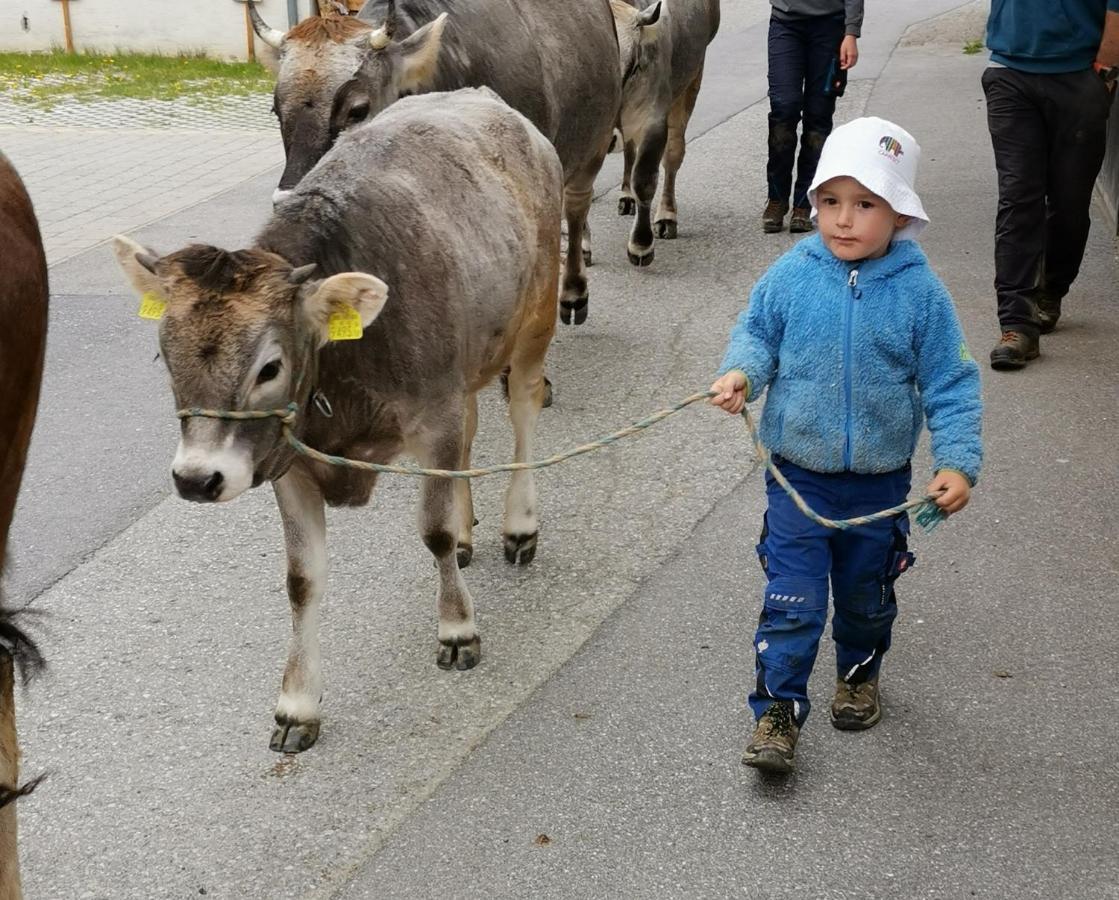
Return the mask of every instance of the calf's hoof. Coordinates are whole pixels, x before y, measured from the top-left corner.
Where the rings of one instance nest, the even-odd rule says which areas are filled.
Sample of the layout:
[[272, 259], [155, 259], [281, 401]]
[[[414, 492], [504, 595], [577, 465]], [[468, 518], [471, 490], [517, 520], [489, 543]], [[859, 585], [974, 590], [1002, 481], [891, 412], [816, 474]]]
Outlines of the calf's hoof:
[[619, 198], [618, 205], [618, 214], [621, 216], [632, 216], [636, 214], [636, 199], [624, 196]]
[[659, 238], [670, 240], [677, 238], [677, 224], [676, 220], [658, 220], [655, 224], [656, 233]]
[[481, 659], [480, 637], [476, 635], [473, 639], [465, 640], [441, 641], [437, 653], [437, 665], [442, 669], [448, 670], [453, 669], [464, 671], [475, 667]]
[[563, 324], [569, 324], [579, 325], [584, 323], [587, 319], [589, 298], [587, 297], [581, 297], [574, 300], [562, 300], [560, 307], [560, 317]]
[[503, 535], [505, 558], [510, 563], [520, 565], [527, 565], [533, 561], [537, 549], [538, 531], [530, 534]]
[[309, 749], [318, 739], [320, 722], [283, 722], [277, 721], [269, 743], [270, 749], [275, 752], [290, 753], [298, 753]]
[[468, 567], [472, 561], [473, 553], [473, 548], [471, 544], [458, 543], [456, 554], [456, 558], [459, 569]]
[[637, 267], [647, 267], [653, 262], [655, 254], [655, 249], [651, 247], [645, 253], [635, 253], [631, 250], [627, 250], [627, 256], [630, 263]]

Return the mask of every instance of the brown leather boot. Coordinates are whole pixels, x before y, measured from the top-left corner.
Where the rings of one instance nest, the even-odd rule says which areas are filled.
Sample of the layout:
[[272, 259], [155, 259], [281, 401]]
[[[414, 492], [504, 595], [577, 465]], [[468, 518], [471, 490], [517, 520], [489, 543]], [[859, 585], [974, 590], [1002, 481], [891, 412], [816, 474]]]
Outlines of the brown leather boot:
[[841, 679], [837, 679], [835, 694], [830, 709], [830, 719], [833, 726], [841, 730], [865, 730], [878, 723], [881, 717], [881, 710], [878, 687], [878, 679], [876, 677], [858, 684], [849, 684]]
[[1036, 337], [1024, 333], [1013, 331], [1004, 331], [999, 342], [991, 352], [990, 357], [990, 366], [996, 370], [1014, 370], [1024, 368], [1029, 360], [1036, 359], [1039, 355], [1039, 342]]
[[742, 758], [742, 764], [772, 773], [787, 774], [793, 771], [794, 753], [799, 734], [799, 728], [795, 721], [793, 705], [790, 701], [775, 701], [758, 720], [755, 730]]
[[793, 207], [789, 223], [789, 229], [790, 233], [805, 233], [813, 231], [814, 227], [811, 220], [811, 207]]
[[784, 218], [789, 210], [789, 204], [783, 201], [770, 199], [767, 203], [762, 215], [763, 232], [768, 233], [778, 233], [784, 229]]

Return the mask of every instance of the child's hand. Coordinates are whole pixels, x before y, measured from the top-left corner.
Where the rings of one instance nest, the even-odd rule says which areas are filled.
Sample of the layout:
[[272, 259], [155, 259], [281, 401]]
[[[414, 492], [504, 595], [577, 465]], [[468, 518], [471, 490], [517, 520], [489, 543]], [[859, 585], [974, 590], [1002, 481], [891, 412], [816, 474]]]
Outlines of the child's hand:
[[948, 514], [953, 514], [963, 509], [970, 500], [970, 485], [966, 477], [958, 472], [948, 469], [939, 471], [926, 488], [926, 493], [933, 495], [935, 503]]
[[846, 35], [841, 44], [839, 54], [839, 64], [841, 69], [848, 70], [854, 67], [858, 60], [857, 38], [853, 35]]
[[716, 380], [709, 389], [718, 393], [709, 400], [711, 404], [720, 407], [730, 414], [737, 414], [741, 412], [746, 403], [746, 395], [747, 379], [744, 373], [738, 370], [731, 370]]

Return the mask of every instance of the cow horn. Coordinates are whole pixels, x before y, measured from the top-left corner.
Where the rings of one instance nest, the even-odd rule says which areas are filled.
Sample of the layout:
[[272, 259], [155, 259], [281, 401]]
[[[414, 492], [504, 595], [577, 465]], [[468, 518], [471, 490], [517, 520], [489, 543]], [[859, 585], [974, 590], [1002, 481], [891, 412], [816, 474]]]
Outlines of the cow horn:
[[267, 25], [257, 11], [255, 5], [258, 0], [246, 0], [253, 29], [256, 34], [263, 42], [277, 50], [281, 49], [285, 37], [284, 33]]
[[372, 49], [381, 50], [391, 42], [397, 27], [397, 18], [395, 6], [395, 0], [389, 0], [384, 20], [381, 27], [370, 34], [369, 43]]
[[292, 269], [288, 276], [289, 283], [296, 285], [302, 284], [308, 280], [317, 268], [317, 264], [311, 263], [309, 264]]

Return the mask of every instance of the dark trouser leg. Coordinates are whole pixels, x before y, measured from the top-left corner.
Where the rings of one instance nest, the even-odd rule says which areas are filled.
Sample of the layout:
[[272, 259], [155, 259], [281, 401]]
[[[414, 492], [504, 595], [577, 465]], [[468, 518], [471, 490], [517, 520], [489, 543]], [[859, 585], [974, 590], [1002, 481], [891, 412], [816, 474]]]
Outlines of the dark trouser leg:
[[[757, 549], [768, 579], [754, 644], [756, 655], [756, 685], [748, 700], [756, 719], [776, 700], [792, 701], [797, 723], [802, 726], [810, 710], [807, 686], [827, 617], [827, 578], [831, 563], [827, 529], [805, 518], [767, 472], [768, 508], [762, 538]], [[780, 469], [811, 505], [818, 510], [829, 510], [833, 504], [827, 476], [820, 476], [783, 462]]]
[[825, 94], [828, 73], [836, 57], [845, 32], [844, 15], [814, 18], [808, 21], [806, 48], [803, 111], [803, 126], [800, 149], [797, 161], [797, 176], [793, 194], [793, 206], [803, 208], [809, 207], [807, 192], [815, 173], [823, 145], [832, 128], [836, 99], [835, 94]]
[[1036, 337], [1039, 331], [1033, 304], [1033, 297], [1045, 248], [1046, 189], [1050, 141], [1048, 135], [1044, 104], [1037, 79], [1052, 77], [1028, 74], [1004, 68], [988, 68], [981, 78], [987, 101], [988, 124], [994, 151], [999, 190], [995, 238], [995, 284], [1000, 325], [1004, 331], [1017, 331]]
[[1107, 123], [1112, 97], [1092, 70], [1045, 77], [1048, 151], [1046, 238], [1041, 286], [1048, 299], [1058, 300], [1066, 294], [1079, 271], [1090, 227], [1090, 207], [1093, 188], [1105, 155]]
[[803, 86], [805, 74], [805, 49], [799, 22], [783, 21], [773, 17], [770, 22], [768, 41], [768, 78], [770, 103], [767, 170], [768, 193], [769, 199], [788, 203], [792, 186], [792, 176], [797, 144], [797, 126], [800, 120], [803, 102]]
[[[893, 582], [913, 564], [913, 556], [907, 549], [909, 518], [903, 514], [891, 520], [884, 520], [850, 530], [833, 532], [830, 542], [833, 561], [831, 577], [834, 602], [833, 631], [836, 653], [838, 677], [852, 684], [859, 684], [877, 676], [884, 655], [890, 647], [892, 624], [898, 613]], [[863, 515], [898, 504], [906, 498], [910, 484], [910, 474], [908, 469], [880, 475], [847, 475], [843, 517]]]

